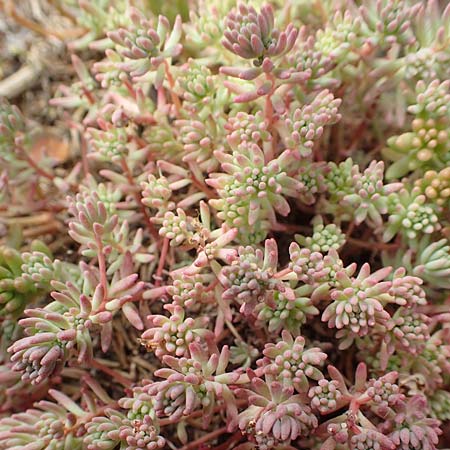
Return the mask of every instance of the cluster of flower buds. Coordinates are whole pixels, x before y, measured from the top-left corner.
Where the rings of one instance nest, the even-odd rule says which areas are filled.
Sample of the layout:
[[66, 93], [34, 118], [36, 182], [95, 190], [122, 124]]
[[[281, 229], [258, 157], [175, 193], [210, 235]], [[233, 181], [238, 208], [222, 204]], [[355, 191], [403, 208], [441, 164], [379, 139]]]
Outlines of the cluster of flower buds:
[[419, 187], [421, 192], [423, 192], [428, 199], [436, 204], [440, 207], [447, 207], [450, 199], [450, 171], [448, 167], [438, 172], [432, 170], [425, 172], [423, 178], [415, 181], [415, 186]]
[[450, 124], [450, 117], [448, 103], [450, 84], [447, 80], [441, 83], [436, 79], [428, 83], [420, 79], [416, 86], [416, 103], [409, 106], [408, 111], [415, 116], [411, 124], [411, 130], [398, 136], [393, 136], [387, 140], [388, 147], [384, 151], [384, 155], [394, 162], [387, 171], [387, 178], [398, 178], [412, 171], [428, 169], [444, 169], [448, 162], [448, 140]]
[[338, 251], [345, 243], [345, 235], [339, 227], [335, 224], [329, 224], [325, 225], [323, 222], [322, 216], [317, 216], [312, 220], [313, 232], [311, 236], [296, 235], [295, 238], [298, 244], [314, 252], [318, 252], [324, 254], [328, 253], [332, 249]]
[[390, 194], [388, 207], [389, 213], [388, 225], [387, 225], [382, 238], [386, 241], [391, 240], [393, 236], [400, 232], [403, 235], [408, 239], [415, 239], [422, 234], [431, 234], [441, 228], [435, 205], [426, 203], [426, 198], [416, 187], [410, 191], [403, 189], [397, 193]]

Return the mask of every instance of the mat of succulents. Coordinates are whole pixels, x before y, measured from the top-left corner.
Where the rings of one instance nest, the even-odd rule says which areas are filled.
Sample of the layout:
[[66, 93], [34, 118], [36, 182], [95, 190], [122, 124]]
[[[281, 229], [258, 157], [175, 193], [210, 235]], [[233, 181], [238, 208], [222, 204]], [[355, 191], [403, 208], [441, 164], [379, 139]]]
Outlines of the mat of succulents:
[[450, 3], [443, 0], [0, 0], [0, 450], [450, 450]]

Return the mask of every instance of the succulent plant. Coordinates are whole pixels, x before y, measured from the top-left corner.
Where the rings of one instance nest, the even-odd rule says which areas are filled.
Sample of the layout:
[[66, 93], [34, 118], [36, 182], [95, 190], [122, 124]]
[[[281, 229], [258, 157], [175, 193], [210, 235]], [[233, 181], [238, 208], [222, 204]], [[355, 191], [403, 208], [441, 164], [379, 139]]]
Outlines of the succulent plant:
[[241, 2], [236, 10], [229, 13], [225, 20], [224, 40], [222, 42], [225, 47], [242, 58], [256, 60], [255, 65], [260, 65], [263, 57], [279, 56], [290, 51], [294, 45], [298, 32], [291, 23], [285, 30], [281, 32], [274, 27], [274, 12], [269, 4], [264, 5], [259, 13], [251, 6], [249, 8]]
[[283, 386], [293, 386], [297, 392], [307, 392], [309, 385], [308, 378], [315, 380], [323, 379], [323, 375], [317, 366], [321, 366], [327, 358], [326, 354], [316, 347], [310, 348], [305, 348], [305, 341], [303, 337], [298, 336], [294, 339], [286, 330], [283, 330], [281, 340], [276, 344], [268, 343], [263, 352], [264, 358], [256, 362], [260, 367], [260, 372], [265, 375], [266, 379], [279, 381]]
[[131, 29], [120, 28], [109, 32], [108, 36], [115, 45], [117, 50], [126, 61], [116, 64], [119, 68], [129, 73], [133, 77], [139, 77], [144, 75], [151, 70], [156, 70], [155, 82], [158, 86], [162, 83], [164, 76], [164, 62], [166, 58], [171, 58], [177, 56], [181, 50], [181, 45], [179, 41], [182, 32], [181, 25], [181, 17], [177, 16], [173, 29], [169, 32], [171, 28], [169, 20], [163, 16], [159, 17], [156, 30], [152, 24], [141, 12], [134, 8], [130, 8], [129, 14], [132, 25]]
[[432, 450], [447, 447], [450, 412], [450, 211], [450, 7], [437, 0], [195, 0], [58, 0], [1, 2], [7, 19], [1, 29], [0, 100], [0, 450], [155, 450], [165, 448], [235, 450]]

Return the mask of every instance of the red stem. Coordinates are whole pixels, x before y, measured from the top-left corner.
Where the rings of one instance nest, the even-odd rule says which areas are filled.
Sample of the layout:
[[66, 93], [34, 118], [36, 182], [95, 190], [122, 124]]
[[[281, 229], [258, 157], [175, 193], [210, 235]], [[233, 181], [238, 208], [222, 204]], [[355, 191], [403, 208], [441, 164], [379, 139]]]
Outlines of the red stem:
[[270, 73], [266, 73], [266, 77], [272, 84], [271, 91], [267, 94], [265, 102], [265, 116], [267, 123], [268, 129], [272, 136], [271, 150], [271, 154], [265, 155], [266, 159], [268, 157], [269, 160], [274, 158], [276, 153], [277, 142], [276, 135], [276, 131], [273, 125], [274, 111], [272, 102], [271, 98], [275, 91], [275, 79], [274, 75]]
[[106, 302], [108, 290], [108, 285], [106, 271], [106, 263], [103, 248], [103, 244], [100, 236], [95, 233], [95, 237], [98, 249], [98, 261], [100, 276], [100, 283], [103, 289], [103, 296], [102, 305], [100, 306], [100, 310], [103, 310], [104, 304]]
[[169, 248], [169, 240], [166, 236], [163, 241], [163, 245], [161, 250], [160, 257], [155, 277], [155, 287], [159, 287], [161, 285], [162, 279], [162, 274], [166, 259]]
[[287, 268], [281, 270], [275, 274], [274, 275], [275, 278], [280, 278], [280, 279], [287, 275], [291, 272], [291, 270], [288, 266]]
[[348, 243], [358, 247], [373, 250], [395, 250], [399, 248], [399, 244], [392, 244], [375, 242], [363, 241], [357, 239], [351, 238], [346, 238], [346, 239]]
[[[178, 423], [180, 419], [176, 419], [176, 420], [169, 418], [165, 418], [167, 419], [161, 419], [159, 423], [161, 425], [159, 426], [164, 426], [173, 424]], [[184, 417], [184, 419], [191, 419], [197, 417], [203, 416], [205, 411], [201, 410], [197, 410], [188, 416]], [[239, 407], [243, 406], [248, 404], [247, 400], [240, 399], [242, 400], [236, 400], [236, 406]], [[226, 407], [226, 404], [222, 404], [215, 407], [214, 408], [212, 412], [213, 413], [220, 411]]]
[[198, 449], [200, 445], [213, 439], [221, 435], [226, 432], [227, 428], [226, 427], [222, 427], [209, 433], [194, 441], [180, 448], [180, 450], [191, 450]]
[[217, 446], [210, 450], [227, 450], [235, 447], [230, 447], [233, 443], [234, 445], [236, 441], [238, 441], [243, 438], [243, 433], [240, 431], [236, 431], [227, 441]]
[[165, 59], [164, 61], [165, 73], [169, 84], [170, 90], [170, 94], [173, 105], [174, 104], [177, 114], [178, 116], [179, 114], [181, 109], [181, 105], [180, 101], [178, 97], [174, 92], [175, 84], [174, 80], [170, 72], [170, 68], [168, 63]]
[[133, 188], [133, 194], [136, 201], [141, 211], [144, 216], [147, 228], [154, 239], [158, 241], [159, 237], [158, 233], [152, 223], [150, 217], [146, 208], [141, 201], [142, 199], [135, 182], [134, 178], [128, 165], [124, 157], [121, 157], [121, 165], [129, 183]]
[[89, 174], [89, 163], [87, 157], [87, 148], [86, 141], [82, 133], [80, 133], [81, 141], [81, 148], [82, 164], [83, 170], [85, 177]]
[[275, 89], [275, 79], [273, 75], [269, 73], [266, 73], [266, 78], [272, 83], [272, 87], [270, 91], [267, 95], [266, 97], [265, 110], [265, 116], [268, 122], [268, 127], [270, 128], [272, 124], [273, 120], [273, 105], [271, 99]]
[[92, 367], [93, 368], [101, 371], [108, 375], [114, 379], [119, 383], [125, 387], [129, 388], [132, 384], [132, 381], [126, 378], [113, 369], [108, 367], [105, 365], [94, 359], [93, 360], [89, 362]]
[[37, 174], [42, 176], [50, 180], [54, 180], [54, 175], [49, 173], [37, 165], [28, 154], [23, 147], [19, 146], [17, 148], [21, 154], [21, 155], [25, 160], [37, 173]]
[[137, 98], [136, 94], [135, 90], [134, 90], [132, 85], [128, 79], [126, 79], [125, 81], [124, 79], [124, 84], [128, 91], [134, 100], [135, 99]]
[[93, 105], [96, 103], [95, 97], [93, 96], [92, 92], [90, 92], [87, 88], [83, 86], [82, 89], [84, 94], [87, 98], [90, 104]]
[[203, 192], [204, 192], [209, 199], [211, 199], [215, 198], [215, 196], [213, 192], [209, 189], [192, 174], [191, 178], [192, 180], [193, 185], [194, 185]]

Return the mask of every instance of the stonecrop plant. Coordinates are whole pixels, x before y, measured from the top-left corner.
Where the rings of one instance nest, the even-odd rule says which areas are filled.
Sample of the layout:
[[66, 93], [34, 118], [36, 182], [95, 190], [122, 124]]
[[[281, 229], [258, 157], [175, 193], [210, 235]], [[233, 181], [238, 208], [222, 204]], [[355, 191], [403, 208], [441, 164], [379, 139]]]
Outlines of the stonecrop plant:
[[[450, 447], [450, 4], [436, 0], [167, 0], [38, 0], [22, 7], [6, 0], [0, 2], [8, 27], [24, 26], [58, 49], [61, 63], [71, 65], [40, 110], [32, 107], [34, 86], [20, 96], [11, 94], [0, 100], [0, 450], [432, 450]], [[59, 31], [46, 28], [33, 7], [53, 18]]]

